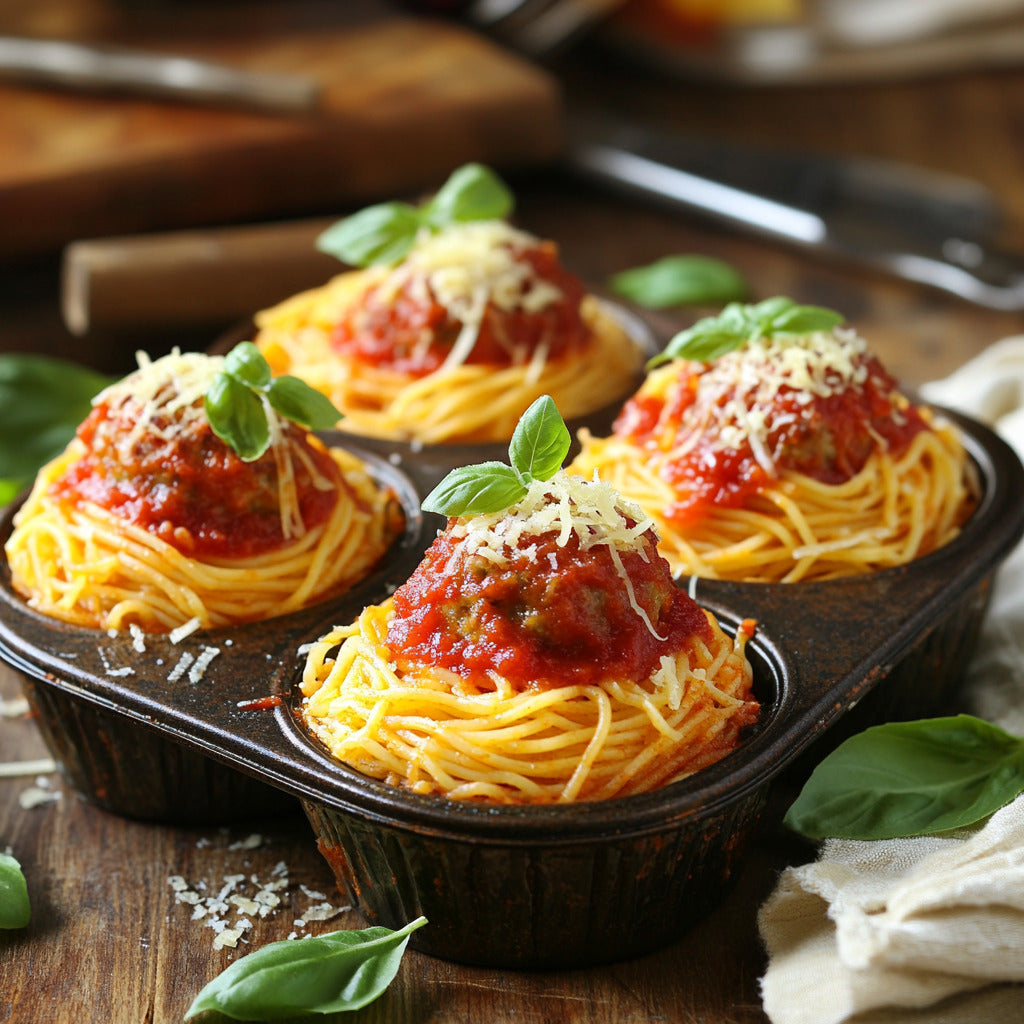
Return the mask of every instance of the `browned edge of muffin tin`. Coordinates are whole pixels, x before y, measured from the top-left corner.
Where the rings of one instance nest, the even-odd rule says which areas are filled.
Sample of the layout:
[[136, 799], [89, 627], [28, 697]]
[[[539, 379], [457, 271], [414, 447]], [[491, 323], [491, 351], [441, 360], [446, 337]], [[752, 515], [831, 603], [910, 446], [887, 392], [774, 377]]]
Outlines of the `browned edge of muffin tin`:
[[[761, 724], [740, 749], [702, 773], [659, 792], [585, 807], [498, 807], [419, 798], [358, 775], [324, 755], [295, 721], [292, 702], [302, 646], [338, 623], [352, 620], [369, 600], [378, 600], [409, 574], [441, 520], [414, 512], [396, 551], [377, 573], [338, 599], [269, 621], [196, 634], [174, 646], [166, 636], [147, 635], [145, 653], [135, 651], [126, 632], [116, 636], [56, 622], [31, 610], [12, 592], [6, 561], [0, 578], [0, 654], [23, 672], [92, 703], [130, 718], [290, 793], [370, 815], [385, 814], [444, 830], [460, 819], [473, 823], [480, 837], [513, 835], [524, 840], [548, 833], [554, 825], [568, 834], [593, 834], [620, 827], [626, 804], [632, 828], [661, 827], [667, 815], [702, 818], [769, 780], [829, 726], [859, 702], [941, 617], [977, 587], [987, 586], [994, 570], [1024, 532], [1024, 470], [1013, 451], [989, 429], [956, 415], [984, 490], [978, 509], [953, 543], [909, 565], [861, 577], [794, 585], [697, 580], [695, 597], [729, 624], [750, 617], [759, 623], [750, 651], [758, 665], [758, 687], [766, 708]], [[166, 676], [182, 651], [199, 645], [218, 647], [221, 652], [199, 684], [170, 683]], [[277, 707], [257, 707], [267, 697], [286, 698]], [[132, 667], [132, 676], [111, 676], [110, 668]], [[431, 474], [420, 474], [417, 487], [430, 486]], [[393, 468], [384, 460], [378, 470], [386, 475]]]

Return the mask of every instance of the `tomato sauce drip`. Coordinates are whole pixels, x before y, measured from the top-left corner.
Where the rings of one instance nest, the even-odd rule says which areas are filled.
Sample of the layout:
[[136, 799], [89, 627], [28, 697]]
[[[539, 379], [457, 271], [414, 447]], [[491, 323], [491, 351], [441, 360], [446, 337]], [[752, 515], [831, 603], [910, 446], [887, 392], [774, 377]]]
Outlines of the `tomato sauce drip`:
[[401, 667], [420, 665], [441, 667], [487, 687], [486, 671], [491, 668], [519, 689], [599, 682], [606, 679], [641, 680], [648, 678], [664, 654], [675, 655], [692, 635], [709, 642], [712, 631], [701, 608], [673, 582], [667, 562], [656, 551], [652, 537], [644, 555], [632, 550], [619, 553], [636, 598], [661, 638], [655, 636], [629, 601], [627, 589], [605, 544], [583, 549], [574, 533], [563, 547], [554, 534], [522, 539], [506, 564], [497, 565], [478, 554], [468, 553], [449, 529], [435, 540], [418, 568], [394, 596], [394, 611], [386, 643]]
[[[433, 297], [428, 281], [410, 279], [393, 295], [381, 298], [381, 285], [372, 286], [346, 319], [335, 328], [330, 342], [336, 351], [367, 364], [415, 376], [430, 374], [442, 366], [464, 325]], [[474, 346], [466, 359], [466, 363], [505, 366], [526, 363], [541, 344], [546, 345], [550, 359], [584, 348], [591, 336], [590, 329], [582, 318], [580, 304], [587, 293], [581, 281], [558, 264], [556, 247], [548, 241], [534, 247], [515, 251], [517, 260], [531, 264], [536, 277], [558, 287], [561, 297], [533, 313], [522, 309], [503, 310], [490, 301], [486, 305]], [[424, 304], [423, 293], [431, 298]]]
[[667, 517], [682, 525], [698, 522], [714, 508], [738, 508], [774, 481], [782, 470], [796, 471], [829, 485], [841, 484], [859, 473], [873, 452], [882, 448], [899, 458], [919, 432], [930, 429], [920, 410], [900, 395], [896, 382], [872, 355], [863, 359], [868, 373], [863, 383], [841, 387], [825, 396], [781, 385], [765, 412], [767, 429], [764, 445], [775, 471], [758, 460], [748, 439], [733, 447], [722, 445], [709, 404], [723, 409], [729, 400], [739, 397], [748, 409], [754, 404], [748, 396], [714, 394], [706, 400], [701, 391], [701, 375], [715, 371], [712, 365], [680, 361], [678, 374], [662, 396], [642, 389], [623, 408], [613, 427], [614, 433], [640, 446], [672, 453], [661, 471], [680, 498], [667, 509]]
[[[76, 431], [87, 452], [50, 485], [50, 493], [60, 500], [75, 503], [90, 502], [155, 535], [190, 557], [244, 558], [275, 550], [284, 544], [278, 499], [278, 474], [273, 454], [270, 450], [258, 459], [247, 463], [214, 434], [204, 416], [168, 441], [155, 430], [143, 430], [128, 451], [124, 441], [135, 426], [132, 407], [115, 409], [101, 403], [89, 415]], [[301, 460], [293, 460], [303, 526], [308, 530], [328, 518], [338, 498], [338, 488], [343, 484], [338, 468], [325, 450], [308, 446], [308, 452], [321, 477], [334, 484], [330, 490], [318, 490]], [[305, 445], [305, 431], [288, 422], [285, 433], [290, 442]]]

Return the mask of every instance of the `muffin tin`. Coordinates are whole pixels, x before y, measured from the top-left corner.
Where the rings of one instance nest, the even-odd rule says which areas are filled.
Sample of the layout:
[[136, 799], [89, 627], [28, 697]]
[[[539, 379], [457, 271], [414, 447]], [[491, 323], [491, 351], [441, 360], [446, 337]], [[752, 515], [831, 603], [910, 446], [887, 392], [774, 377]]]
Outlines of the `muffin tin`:
[[[148, 636], [142, 653], [126, 637], [65, 625], [33, 613], [11, 590], [6, 563], [0, 573], [0, 655], [20, 670], [44, 732], [73, 785], [104, 806], [124, 814], [169, 820], [207, 820], [272, 809], [277, 801], [300, 801], [339, 884], [372, 923], [398, 927], [422, 913], [431, 922], [411, 938], [414, 949], [457, 961], [508, 968], [577, 967], [638, 955], [669, 943], [721, 896], [755, 830], [774, 781], [812, 747], [850, 721], [860, 726], [885, 718], [930, 715], [951, 708], [984, 613], [995, 570], [1024, 532], [1024, 469], [1009, 447], [984, 426], [950, 413], [960, 425], [982, 486], [979, 507], [953, 543], [907, 566], [844, 580], [791, 584], [690, 580], [693, 595], [732, 631], [744, 617], [759, 621], [749, 649], [763, 715], [739, 748], [714, 766], [653, 793], [573, 806], [500, 806], [417, 796], [366, 778], [334, 761], [304, 730], [297, 714], [303, 646], [381, 598], [407, 577], [442, 521], [419, 511], [418, 500], [453, 465], [494, 455], [465, 447], [409, 450], [374, 442], [375, 455], [362, 450], [378, 477], [396, 488], [408, 516], [407, 528], [378, 572], [349, 593], [294, 614], [228, 630], [195, 634], [174, 646], [167, 637]], [[219, 649], [202, 680], [172, 682], [166, 677], [183, 649]], [[361, 450], [346, 434], [325, 439]], [[148, 749], [166, 747], [161, 759], [150, 760]]]

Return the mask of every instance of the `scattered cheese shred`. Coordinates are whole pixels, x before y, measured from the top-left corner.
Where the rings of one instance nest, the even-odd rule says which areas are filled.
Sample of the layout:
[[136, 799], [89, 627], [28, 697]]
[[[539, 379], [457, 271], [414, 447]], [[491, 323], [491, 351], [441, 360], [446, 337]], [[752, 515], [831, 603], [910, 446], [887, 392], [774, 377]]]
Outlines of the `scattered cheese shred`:
[[171, 643], [176, 644], [189, 636], [201, 627], [201, 621], [198, 617], [194, 617], [171, 631], [168, 635]]
[[[213, 944], [214, 949], [235, 948], [255, 926], [257, 922], [293, 905], [294, 895], [287, 865], [280, 860], [270, 872], [269, 879], [263, 880], [258, 875], [237, 873], [224, 875], [217, 889], [204, 879], [192, 885], [182, 875], [173, 875], [166, 878], [175, 902], [191, 908], [190, 920], [198, 921], [214, 933]], [[326, 901], [325, 895], [300, 884], [296, 888], [310, 903], [295, 921], [295, 927], [304, 927], [307, 921], [324, 921], [351, 910], [351, 906], [335, 906]], [[258, 832], [228, 844], [227, 849], [233, 851], [246, 851], [255, 849], [265, 844], [265, 838]], [[196, 844], [206, 849], [212, 845], [208, 840]], [[300, 938], [295, 931], [288, 938]]]
[[27, 698], [23, 697], [18, 697], [7, 700], [0, 699], [0, 717], [11, 718], [21, 717], [29, 713], [30, 707]]
[[191, 683], [197, 683], [203, 678], [206, 669], [214, 659], [220, 652], [220, 648], [210, 647], [204, 647], [191, 666], [188, 671], [188, 678]]
[[0, 763], [0, 778], [26, 777], [32, 775], [37, 775], [56, 772], [57, 768], [56, 762], [49, 758]]

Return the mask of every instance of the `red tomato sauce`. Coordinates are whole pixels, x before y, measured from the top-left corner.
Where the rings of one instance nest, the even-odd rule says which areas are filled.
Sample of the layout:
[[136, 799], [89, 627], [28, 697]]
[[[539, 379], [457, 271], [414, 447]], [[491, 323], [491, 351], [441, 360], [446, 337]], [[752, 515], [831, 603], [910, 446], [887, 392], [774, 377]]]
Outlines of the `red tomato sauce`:
[[[444, 363], [464, 324], [433, 298], [428, 283], [407, 281], [394, 297], [380, 298], [380, 286], [371, 287], [346, 319], [335, 328], [330, 342], [336, 351], [367, 364], [414, 376], [431, 374]], [[580, 304], [586, 293], [582, 282], [559, 265], [555, 245], [544, 241], [536, 247], [517, 251], [517, 258], [532, 265], [535, 275], [559, 288], [562, 296], [538, 311], [503, 310], [488, 301], [474, 346], [465, 362], [472, 364], [507, 366], [527, 362], [540, 345], [547, 345], [549, 358], [557, 358], [586, 346], [592, 333], [581, 315]], [[421, 296], [424, 287], [431, 300], [424, 303]]]
[[[127, 453], [121, 443], [134, 424], [129, 411], [113, 410], [104, 404], [95, 408], [77, 430], [88, 451], [51, 485], [50, 493], [62, 501], [95, 503], [118, 517], [152, 533], [189, 556], [213, 558], [245, 558], [279, 548], [285, 543], [280, 520], [277, 467], [271, 451], [251, 463], [244, 462], [228, 445], [216, 437], [205, 418], [187, 431], [166, 440], [153, 431], [143, 431]], [[334, 507], [342, 481], [336, 465], [324, 449], [308, 447], [309, 454], [321, 476], [334, 484], [331, 490], [317, 489], [301, 459], [294, 462], [301, 517], [307, 530], [327, 519]], [[298, 443], [304, 444], [305, 432], [289, 422], [285, 433]]]
[[[873, 356], [864, 360], [869, 373], [863, 383], [838, 389], [826, 397], [782, 385], [766, 411], [767, 434], [764, 445], [776, 470], [772, 472], [757, 459], [748, 439], [733, 447], [723, 446], [702, 402], [700, 377], [714, 368], [702, 363], [680, 362], [680, 373], [663, 397], [642, 390], [625, 405], [612, 430], [642, 447], [654, 447], [671, 453], [661, 472], [680, 497], [665, 513], [679, 525], [698, 521], [715, 508], [742, 508], [751, 497], [771, 484], [782, 470], [796, 471], [829, 485], [841, 484], [857, 474], [874, 451], [884, 449], [899, 458], [920, 431], [931, 429], [919, 410], [900, 395], [895, 381]], [[733, 395], [715, 395], [709, 401], [722, 408]]]
[[435, 540], [419, 567], [394, 596], [394, 614], [389, 627], [388, 646], [399, 666], [425, 665], [443, 668], [485, 686], [487, 669], [493, 669], [519, 689], [599, 682], [606, 679], [641, 680], [650, 676], [664, 654], [676, 654], [693, 635], [710, 642], [712, 629], [700, 607], [673, 583], [667, 562], [656, 552], [652, 538], [645, 559], [639, 552], [619, 552], [636, 598], [662, 639], [656, 638], [632, 605], [607, 547], [600, 544], [583, 551], [574, 533], [564, 547], [558, 545], [554, 534], [522, 540], [507, 563], [497, 566], [480, 555], [468, 554], [448, 530]]

